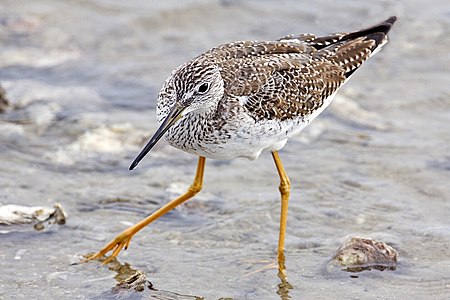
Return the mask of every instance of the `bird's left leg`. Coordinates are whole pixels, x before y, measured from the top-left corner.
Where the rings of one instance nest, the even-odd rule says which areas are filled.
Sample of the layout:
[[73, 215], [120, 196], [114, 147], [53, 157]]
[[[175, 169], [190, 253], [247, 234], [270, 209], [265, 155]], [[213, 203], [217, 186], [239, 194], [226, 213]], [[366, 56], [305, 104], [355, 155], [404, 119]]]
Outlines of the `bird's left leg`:
[[280, 223], [280, 227], [278, 247], [278, 257], [279, 271], [284, 273], [285, 267], [285, 262], [284, 247], [286, 228], [287, 223], [288, 205], [289, 198], [290, 192], [290, 181], [285, 171], [277, 151], [273, 151], [272, 154], [280, 179], [280, 184], [279, 189], [281, 196], [281, 206]]
[[[278, 247], [278, 275], [282, 282], [281, 283], [280, 288], [290, 287], [286, 276], [285, 266], [284, 245], [286, 229], [288, 208], [288, 204], [290, 192], [290, 181], [285, 171], [277, 151], [273, 151], [272, 154], [280, 179], [280, 183], [279, 188], [281, 195], [281, 206], [280, 223], [280, 227]], [[276, 263], [271, 263], [262, 268], [247, 274], [245, 277], [261, 272], [268, 270], [277, 268]]]

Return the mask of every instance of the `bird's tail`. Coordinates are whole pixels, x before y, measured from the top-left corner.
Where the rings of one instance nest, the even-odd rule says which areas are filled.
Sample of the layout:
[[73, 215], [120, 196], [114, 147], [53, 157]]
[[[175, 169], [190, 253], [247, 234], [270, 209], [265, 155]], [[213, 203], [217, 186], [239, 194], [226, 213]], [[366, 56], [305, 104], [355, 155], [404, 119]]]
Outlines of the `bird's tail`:
[[364, 36], [364, 40], [372, 40], [376, 42], [372, 50], [374, 50], [379, 47], [383, 45], [387, 42], [387, 35], [393, 25], [397, 19], [397, 17], [393, 16], [378, 24], [371, 27], [354, 32], [344, 35], [341, 41], [348, 41], [356, 39]]
[[397, 18], [393, 16], [378, 24], [364, 29], [349, 33], [338, 33], [323, 37], [319, 37], [309, 43], [312, 46], [318, 50], [316, 54], [317, 58], [327, 59], [337, 64], [345, 69], [345, 75], [348, 79], [361, 65], [365, 61], [380, 50], [388, 41], [387, 34], [396, 20]]

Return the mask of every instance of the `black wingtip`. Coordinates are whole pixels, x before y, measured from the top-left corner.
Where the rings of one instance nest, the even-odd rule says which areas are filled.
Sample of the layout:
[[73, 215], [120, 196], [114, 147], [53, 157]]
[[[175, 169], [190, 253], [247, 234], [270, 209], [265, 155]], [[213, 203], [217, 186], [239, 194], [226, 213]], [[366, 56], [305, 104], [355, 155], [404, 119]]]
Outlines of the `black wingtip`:
[[377, 25], [373, 26], [373, 29], [376, 29], [385, 34], [387, 34], [390, 30], [393, 24], [396, 22], [397, 18], [396, 16], [391, 16], [389, 18]]
[[391, 25], [393, 25], [397, 19], [397, 18], [396, 16], [392, 16], [390, 17], [383, 22], [383, 23], [387, 23]]
[[374, 34], [378, 34], [387, 35], [393, 25], [397, 19], [397, 17], [396, 16], [392, 16], [380, 23], [370, 27], [357, 31], [348, 34], [343, 37], [339, 42], [354, 39], [359, 37], [372, 35]]

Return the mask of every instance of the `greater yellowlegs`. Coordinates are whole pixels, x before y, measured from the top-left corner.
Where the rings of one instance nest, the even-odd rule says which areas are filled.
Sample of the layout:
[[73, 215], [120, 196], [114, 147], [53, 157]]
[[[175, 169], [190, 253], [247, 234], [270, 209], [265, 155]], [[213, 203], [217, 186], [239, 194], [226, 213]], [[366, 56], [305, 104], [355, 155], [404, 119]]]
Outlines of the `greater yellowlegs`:
[[397, 17], [391, 17], [379, 24], [362, 30], [349, 33], [337, 33], [321, 37], [310, 34], [290, 35], [275, 41], [244, 41], [225, 44], [214, 48], [175, 69], [165, 82], [158, 96], [157, 115], [160, 126], [130, 166], [133, 170], [164, 134], [170, 145], [199, 157], [195, 180], [186, 193], [168, 203], [146, 218], [122, 232], [103, 248], [88, 259], [99, 258], [112, 251], [105, 263], [116, 257], [123, 248], [127, 249], [133, 236], [144, 227], [177, 206], [191, 198], [201, 190], [206, 158], [229, 159], [240, 157], [255, 159], [265, 150], [271, 151], [280, 179], [281, 209], [278, 249], [278, 262], [281, 269], [284, 264], [284, 245], [290, 188], [290, 182], [278, 154], [290, 137], [298, 133], [325, 109], [330, 104], [338, 90], [366, 60], [381, 49], [387, 42], [387, 34]]

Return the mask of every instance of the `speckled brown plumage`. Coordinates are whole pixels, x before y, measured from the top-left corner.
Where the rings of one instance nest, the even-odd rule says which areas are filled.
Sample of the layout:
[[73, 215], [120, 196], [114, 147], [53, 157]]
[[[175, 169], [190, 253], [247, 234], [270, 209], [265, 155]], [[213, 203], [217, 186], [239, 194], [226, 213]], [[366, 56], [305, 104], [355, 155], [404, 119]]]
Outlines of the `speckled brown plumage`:
[[[226, 159], [242, 156], [254, 159], [265, 149], [273, 151], [281, 149], [289, 138], [300, 131], [330, 104], [336, 92], [363, 63], [387, 42], [387, 34], [395, 20], [395, 16], [373, 27], [350, 33], [335, 33], [328, 36], [317, 37], [311, 34], [289, 35], [275, 41], [244, 41], [229, 43], [213, 48], [174, 70], [163, 86], [159, 95], [157, 109], [158, 120], [163, 126], [162, 132], [171, 145], [187, 152], [205, 157]], [[169, 119], [173, 122], [168, 126], [163, 124]]]
[[[369, 57], [375, 44], [374, 40], [367, 40], [363, 37], [348, 41], [337, 43], [338, 37], [345, 37], [344, 33], [327, 38], [321, 37], [319, 41], [314, 39], [312, 35], [307, 36], [310, 42], [305, 44], [297, 42], [297, 38], [284, 38], [277, 42], [241, 42], [228, 44], [212, 49], [198, 58], [218, 65], [225, 84], [225, 92], [228, 97], [249, 96], [248, 102], [244, 105], [255, 119], [277, 119], [282, 120], [310, 114], [323, 104], [323, 100], [335, 92], [347, 78], [346, 74], [354, 71]], [[323, 40], [335, 43], [319, 50], [314, 47], [315, 41], [321, 44]]]

